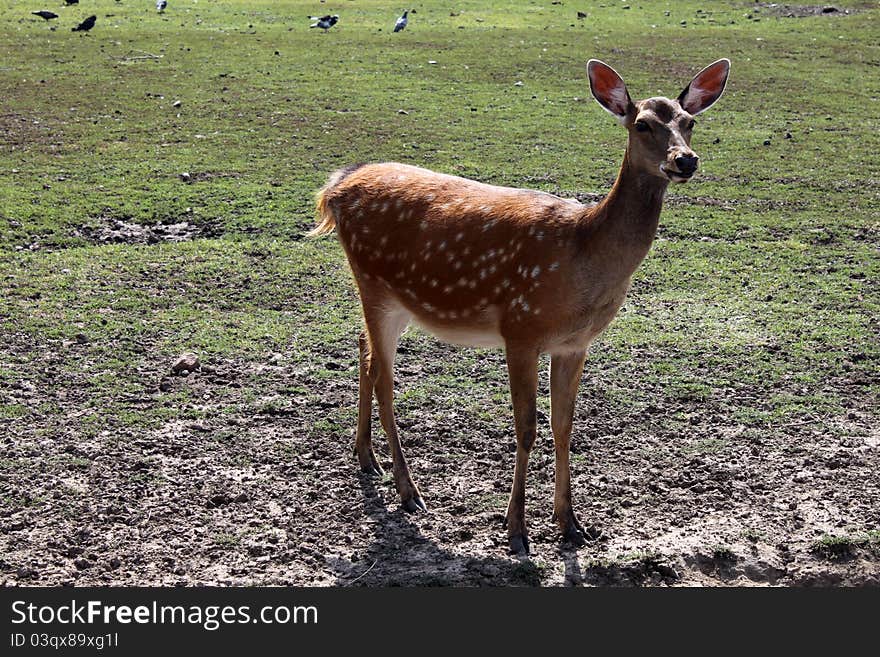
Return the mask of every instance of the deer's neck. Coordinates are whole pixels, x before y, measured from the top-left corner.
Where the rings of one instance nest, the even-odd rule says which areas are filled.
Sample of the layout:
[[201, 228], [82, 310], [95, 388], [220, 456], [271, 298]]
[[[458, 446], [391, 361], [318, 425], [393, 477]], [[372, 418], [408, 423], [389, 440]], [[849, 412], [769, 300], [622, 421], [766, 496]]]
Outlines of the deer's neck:
[[627, 151], [618, 176], [608, 195], [596, 208], [591, 223], [591, 239], [595, 239], [601, 252], [614, 255], [615, 261], [625, 275], [630, 275], [645, 257], [655, 237], [663, 201], [668, 182], [658, 176], [648, 174], [638, 170], [631, 164], [629, 151]]

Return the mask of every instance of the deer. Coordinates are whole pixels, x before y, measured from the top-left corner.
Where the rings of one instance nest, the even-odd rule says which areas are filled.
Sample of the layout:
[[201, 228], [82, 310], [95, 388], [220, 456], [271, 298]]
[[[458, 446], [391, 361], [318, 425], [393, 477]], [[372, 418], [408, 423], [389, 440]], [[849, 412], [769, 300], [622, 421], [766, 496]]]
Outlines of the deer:
[[617, 178], [601, 203], [585, 204], [542, 191], [498, 186], [396, 162], [357, 164], [335, 171], [317, 195], [318, 224], [309, 234], [315, 237], [336, 231], [360, 295], [364, 324], [358, 340], [359, 364], [358, 416], [353, 449], [363, 473], [384, 475], [370, 438], [373, 396], [391, 454], [393, 481], [405, 511], [426, 513], [427, 507], [414, 481], [401, 444], [394, 411], [394, 362], [400, 336], [412, 322], [442, 341], [467, 347], [504, 347], [516, 439], [513, 482], [505, 517], [510, 554], [528, 557], [530, 548], [525, 513], [526, 470], [537, 435], [537, 396], [539, 355], [549, 354], [551, 425], [555, 454], [553, 517], [565, 542], [581, 548], [591, 537], [573, 511], [569, 454], [576, 397], [590, 345], [620, 311], [634, 273], [653, 243], [667, 186], [692, 180], [700, 161], [690, 144], [696, 116], [713, 105], [725, 90], [731, 62], [722, 58], [698, 72], [676, 99], [655, 97], [633, 102], [621, 76], [607, 64], [592, 58], [586, 68], [592, 97], [627, 129], [628, 140]]

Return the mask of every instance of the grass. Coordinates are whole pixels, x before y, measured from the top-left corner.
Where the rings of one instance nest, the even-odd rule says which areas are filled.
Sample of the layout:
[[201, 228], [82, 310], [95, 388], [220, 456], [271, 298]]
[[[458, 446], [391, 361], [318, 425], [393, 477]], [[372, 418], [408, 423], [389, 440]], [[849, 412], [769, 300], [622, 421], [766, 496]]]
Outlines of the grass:
[[731, 548], [725, 545], [716, 545], [711, 547], [711, 554], [714, 561], [727, 564], [731, 564], [737, 561], [736, 555]]
[[876, 530], [850, 534], [825, 534], [813, 544], [812, 551], [819, 556], [831, 560], [838, 560], [851, 557], [857, 549], [880, 549], [880, 531]]
[[241, 543], [242, 536], [238, 534], [226, 533], [218, 533], [213, 538], [213, 543], [222, 548], [229, 548], [237, 546]]
[[[208, 418], [218, 407], [249, 416], [312, 408], [326, 385], [350, 385], [356, 374], [357, 297], [336, 241], [303, 239], [313, 222], [313, 194], [333, 169], [355, 161], [394, 159], [499, 184], [530, 186], [561, 194], [607, 192], [624, 149], [624, 132], [589, 98], [584, 65], [589, 56], [604, 59], [624, 75], [633, 96], [675, 95], [698, 69], [723, 55], [734, 63], [728, 92], [700, 121], [693, 144], [704, 160], [699, 180], [670, 190], [658, 237], [621, 314], [594, 349], [588, 371], [600, 403], [631, 418], [654, 406], [671, 408], [667, 426], [684, 431], [692, 414], [709, 425], [712, 413], [759, 432], [802, 421], [827, 428], [854, 408], [876, 424], [880, 258], [876, 257], [880, 230], [880, 120], [880, 11], [868, 2], [841, 2], [858, 16], [789, 18], [744, 2], [583, 3], [589, 18], [577, 21], [572, 5], [463, 0], [454, 7], [422, 2], [403, 34], [388, 34], [399, 6], [378, 0], [344, 4], [340, 23], [325, 35], [306, 27], [314, 2], [178, 2], [165, 14], [111, 0], [96, 0], [87, 7], [61, 8], [62, 17], [49, 26], [14, 2], [0, 2], [0, 86], [5, 89], [0, 124], [0, 353], [0, 426], [28, 446], [48, 436], [99, 436], [103, 431], [152, 430], [169, 421]], [[509, 405], [499, 353], [444, 349], [416, 330], [403, 339], [412, 360], [432, 363], [430, 371], [406, 377], [400, 399], [406, 409], [466, 400], [460, 411], [492, 428], [508, 428]], [[153, 394], [174, 356], [194, 350], [207, 366], [237, 366], [241, 388], [220, 390], [209, 402], [184, 387], [145, 407], [131, 400]], [[119, 225], [153, 228], [184, 223], [194, 239], [149, 243], [111, 236]], [[283, 353], [292, 371], [308, 373], [309, 384], [250, 374], [274, 353]], [[352, 409], [332, 409], [309, 424], [320, 435], [349, 432]], [[680, 449], [684, 457], [733, 449], [736, 440], [697, 437]], [[88, 13], [98, 14], [98, 25], [87, 36], [69, 32]], [[20, 382], [37, 386], [48, 399], [32, 405]]]

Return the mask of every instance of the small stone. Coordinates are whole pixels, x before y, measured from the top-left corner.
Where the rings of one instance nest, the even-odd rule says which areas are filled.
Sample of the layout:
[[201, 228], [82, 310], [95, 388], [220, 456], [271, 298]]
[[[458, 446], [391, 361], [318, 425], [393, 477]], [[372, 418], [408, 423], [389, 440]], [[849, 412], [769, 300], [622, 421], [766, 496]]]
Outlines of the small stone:
[[228, 495], [224, 493], [217, 493], [210, 497], [207, 503], [207, 508], [214, 508], [228, 504], [234, 500]]
[[188, 375], [191, 372], [200, 368], [200, 363], [197, 355], [191, 352], [187, 352], [178, 357], [171, 367], [172, 373], [184, 376]]
[[83, 558], [79, 558], [73, 562], [75, 567], [80, 570], [84, 570], [92, 567], [92, 562], [87, 559]]
[[109, 561], [109, 565], [110, 569], [115, 569], [119, 568], [122, 564], [121, 560], [117, 557], [112, 557]]
[[168, 379], [163, 379], [159, 385], [159, 390], [163, 392], [169, 392], [173, 387], [172, 381]]
[[183, 172], [179, 174], [179, 178], [184, 182], [190, 182], [191, 180], [191, 174], [188, 172]]
[[179, 100], [177, 100], [172, 103], [172, 106], [176, 108], [181, 106], [182, 104], [183, 103]]
[[768, 140], [764, 140], [763, 145], [766, 146], [770, 146], [771, 144], [771, 140], [767, 139]]
[[85, 344], [88, 342], [88, 338], [85, 334], [81, 333], [80, 333], [75, 336], [75, 338], [77, 343], [81, 344]]
[[16, 575], [18, 579], [30, 579], [36, 576], [36, 571], [29, 567], [21, 567], [16, 570]]
[[402, 115], [408, 115], [409, 113], [409, 112], [403, 109], [399, 109], [398, 111], [397, 109], [397, 114]]

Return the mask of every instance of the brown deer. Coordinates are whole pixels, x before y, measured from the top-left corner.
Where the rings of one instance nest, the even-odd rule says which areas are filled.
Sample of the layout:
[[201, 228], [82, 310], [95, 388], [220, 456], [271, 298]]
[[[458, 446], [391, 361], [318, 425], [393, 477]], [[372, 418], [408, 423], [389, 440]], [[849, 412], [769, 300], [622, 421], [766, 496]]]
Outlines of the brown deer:
[[354, 448], [363, 471], [382, 474], [371, 440], [372, 397], [375, 392], [381, 423], [389, 442], [396, 488], [407, 511], [427, 510], [401, 448], [393, 407], [393, 364], [400, 335], [411, 321], [445, 341], [463, 345], [505, 347], [517, 442], [513, 485], [505, 517], [511, 553], [529, 554], [525, 512], [525, 482], [529, 455], [536, 438], [536, 398], [539, 354], [550, 353], [551, 425], [555, 448], [554, 516], [566, 540], [578, 546], [585, 544], [585, 532], [571, 508], [569, 449], [575, 399], [589, 345], [617, 314], [627, 292], [632, 274], [646, 255], [655, 236], [663, 198], [669, 182], [685, 182], [695, 174], [699, 159], [690, 146], [695, 115], [709, 108], [723, 93], [731, 63], [723, 58], [699, 72], [675, 100], [659, 97], [633, 102], [621, 77], [602, 61], [590, 60], [587, 67], [591, 93], [628, 130], [628, 143], [617, 179], [606, 198], [595, 206], [537, 191], [495, 186], [398, 163], [354, 165], [336, 172], [317, 196], [319, 223], [311, 235], [322, 235], [336, 229], [360, 293], [366, 329], [359, 339], [360, 365], [358, 421]]

